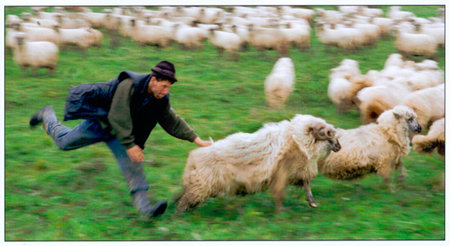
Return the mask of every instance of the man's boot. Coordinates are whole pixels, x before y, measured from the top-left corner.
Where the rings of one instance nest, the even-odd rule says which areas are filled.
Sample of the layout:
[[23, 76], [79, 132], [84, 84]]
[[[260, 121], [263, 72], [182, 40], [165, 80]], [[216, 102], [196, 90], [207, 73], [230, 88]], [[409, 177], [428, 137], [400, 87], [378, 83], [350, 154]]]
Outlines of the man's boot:
[[147, 196], [147, 191], [145, 190], [140, 190], [131, 195], [132, 196], [133, 204], [140, 214], [147, 217], [156, 217], [164, 213], [167, 207], [167, 201], [165, 200], [160, 201], [153, 205], [151, 205]]

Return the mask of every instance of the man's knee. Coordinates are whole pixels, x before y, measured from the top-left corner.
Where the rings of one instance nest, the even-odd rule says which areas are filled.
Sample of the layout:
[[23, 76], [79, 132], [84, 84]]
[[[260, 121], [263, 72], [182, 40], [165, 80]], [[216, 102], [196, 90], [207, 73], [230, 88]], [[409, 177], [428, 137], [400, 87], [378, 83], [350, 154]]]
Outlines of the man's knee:
[[70, 146], [69, 144], [60, 142], [56, 142], [56, 145], [60, 150], [67, 151], [75, 149], [77, 147]]

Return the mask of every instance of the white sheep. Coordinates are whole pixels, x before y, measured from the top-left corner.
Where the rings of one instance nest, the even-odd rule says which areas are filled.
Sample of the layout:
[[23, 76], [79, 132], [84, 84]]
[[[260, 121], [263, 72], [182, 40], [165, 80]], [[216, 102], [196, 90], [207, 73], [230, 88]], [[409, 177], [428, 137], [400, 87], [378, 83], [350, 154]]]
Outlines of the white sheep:
[[93, 12], [89, 12], [87, 13], [83, 13], [82, 15], [85, 20], [89, 22], [90, 26], [91, 26], [94, 28], [104, 28], [106, 27], [105, 22], [107, 13], [99, 13]]
[[336, 106], [338, 113], [349, 111], [353, 105], [354, 105], [358, 102], [357, 97], [358, 92], [364, 88], [372, 85], [372, 80], [363, 75], [348, 76], [334, 75], [330, 75], [330, 82], [328, 86], [328, 96], [332, 102]]
[[218, 8], [212, 8], [208, 7], [210, 8], [203, 8], [200, 10], [199, 17], [199, 21], [206, 24], [213, 24], [217, 22], [222, 19], [224, 15], [224, 11], [222, 9]]
[[362, 89], [357, 93], [356, 100], [360, 113], [363, 124], [375, 122], [378, 117], [385, 111], [390, 109], [401, 103], [403, 99], [411, 93], [411, 90], [406, 86], [402, 84], [395, 81], [389, 80], [383, 80], [386, 82], [380, 82], [379, 80], [374, 82], [375, 85], [368, 87]]
[[14, 48], [13, 60], [23, 69], [30, 67], [32, 68], [34, 74], [36, 74], [36, 69], [41, 68], [49, 68], [48, 73], [53, 73], [56, 67], [58, 59], [58, 47], [54, 43], [45, 41], [26, 41], [25, 37], [26, 37], [25, 33], [17, 33], [16, 36], [17, 45]]
[[273, 108], [279, 108], [283, 107], [285, 103], [294, 89], [295, 77], [294, 65], [291, 59], [287, 57], [279, 58], [275, 64], [270, 74], [266, 77], [264, 85], [265, 87], [265, 94], [266, 100], [269, 106]]
[[410, 76], [405, 79], [404, 83], [413, 90], [419, 90], [435, 86], [444, 83], [444, 72], [440, 70], [420, 70], [422, 71], [417, 71], [411, 74], [410, 75]]
[[310, 29], [309, 25], [297, 25], [293, 26], [292, 24], [288, 23], [286, 28], [279, 28], [287, 38], [289, 42], [299, 49], [303, 49], [310, 48], [311, 44], [310, 39]]
[[434, 121], [444, 117], [445, 115], [445, 84], [441, 84], [436, 86], [412, 92], [408, 96], [403, 98], [402, 105], [405, 105], [411, 108], [415, 111], [417, 115], [417, 119], [419, 123], [424, 129], [428, 129], [429, 124]]
[[430, 153], [436, 148], [438, 153], [443, 156], [445, 155], [445, 118], [434, 121], [429, 130], [427, 135], [415, 135], [412, 140], [413, 147], [414, 151], [421, 154]]
[[7, 27], [11, 27], [12, 24], [14, 24], [22, 22], [22, 19], [16, 15], [7, 15], [5, 22], [5, 23]]
[[184, 47], [190, 50], [202, 47], [203, 43], [203, 42], [208, 36], [208, 31], [204, 29], [197, 27], [193, 27], [182, 24], [175, 24], [175, 32], [174, 37], [175, 41]]
[[22, 24], [19, 24], [19, 30], [22, 32], [26, 33], [26, 40], [29, 41], [45, 41], [52, 42], [56, 44], [59, 44], [59, 36], [57, 32], [53, 29], [44, 27], [32, 27], [24, 25], [24, 23], [20, 23]]
[[256, 27], [253, 25], [249, 25], [249, 43], [253, 46], [259, 51], [262, 51], [266, 49], [272, 49], [276, 50], [280, 56], [284, 56], [288, 54], [289, 44], [289, 39], [284, 35], [282, 31], [277, 28]]
[[445, 45], [445, 26], [443, 25], [424, 25], [420, 28], [419, 33], [421, 33], [426, 34], [434, 38], [439, 46], [442, 47], [446, 46]]
[[238, 35], [240, 39], [240, 47], [245, 49], [248, 47], [249, 43], [249, 31], [247, 27], [246, 26], [232, 25], [231, 28], [232, 32]]
[[129, 29], [129, 35], [133, 40], [143, 44], [157, 45], [161, 47], [166, 47], [171, 44], [174, 39], [173, 34], [174, 31], [165, 27], [160, 26], [156, 25], [146, 25], [138, 24], [135, 19], [132, 19], [131, 22], [132, 23]]
[[52, 27], [59, 24], [58, 23], [56, 20], [52, 19], [45, 19], [33, 18], [31, 13], [24, 12], [21, 16], [22, 16], [24, 24], [25, 23], [33, 23], [40, 27], [54, 28]]
[[357, 61], [350, 59], [345, 59], [341, 61], [339, 66], [331, 69], [329, 77], [330, 81], [328, 87], [328, 96], [332, 102], [332, 103], [336, 105], [338, 112], [348, 111], [354, 102], [357, 92], [363, 88], [371, 85], [371, 80], [367, 79], [366, 77], [361, 75], [359, 68], [359, 64]]
[[209, 39], [212, 44], [219, 50], [219, 53], [222, 53], [223, 50], [229, 51], [235, 61], [239, 58], [237, 53], [240, 47], [241, 43], [240, 37], [237, 34], [229, 32], [214, 30], [216, 29], [210, 29], [210, 34]]
[[398, 181], [404, 180], [405, 176], [405, 172], [401, 160], [402, 156], [406, 156], [410, 151], [409, 131], [420, 132], [421, 128], [416, 119], [416, 115], [412, 109], [404, 106], [397, 106], [381, 114], [376, 123], [361, 126], [357, 128], [347, 130], [341, 129], [337, 129], [337, 136], [342, 146], [340, 152], [332, 153], [326, 158], [318, 162], [319, 172], [329, 178], [336, 180], [348, 181], [361, 178], [371, 173], [375, 173], [383, 178], [385, 183], [390, 187], [391, 181], [391, 174], [394, 169], [400, 169], [400, 174]]
[[287, 6], [281, 6], [281, 10], [282, 14], [291, 15], [295, 17], [304, 19], [308, 21], [308, 22], [312, 21], [313, 18], [315, 13], [314, 10], [310, 9], [300, 8], [295, 8]]
[[363, 45], [366, 40], [363, 35], [363, 34], [360, 30], [353, 27], [348, 27], [341, 25], [329, 24], [323, 24], [319, 23], [317, 27], [317, 34], [319, 41], [325, 44], [330, 45], [335, 45], [341, 48], [348, 49], [355, 49], [359, 48]]
[[405, 55], [421, 55], [427, 57], [435, 57], [438, 43], [435, 38], [427, 34], [419, 33], [413, 33], [399, 32], [397, 36], [396, 35], [395, 46], [399, 52]]
[[315, 8], [316, 12], [320, 15], [320, 20], [326, 23], [333, 23], [337, 24], [338, 23], [342, 23], [344, 19], [344, 15], [340, 11], [334, 10], [325, 10], [321, 8]]
[[384, 17], [376, 17], [371, 20], [373, 24], [377, 25], [379, 28], [379, 34], [380, 36], [385, 38], [392, 32], [394, 24], [394, 20]]
[[210, 197], [227, 194], [243, 194], [254, 193], [270, 189], [274, 198], [277, 212], [282, 209], [282, 200], [284, 199], [286, 186], [295, 183], [299, 184], [303, 183], [305, 190], [305, 197], [311, 207], [318, 207], [312, 195], [309, 185], [311, 180], [317, 175], [317, 162], [325, 157], [332, 151], [338, 151], [340, 147], [339, 142], [334, 136], [334, 127], [323, 120], [309, 115], [296, 115], [292, 120], [275, 123], [269, 123], [254, 133], [235, 133], [206, 147], [196, 149], [190, 152], [183, 175], [183, 190], [178, 200], [177, 211], [184, 211], [199, 205]]
[[65, 28], [69, 29], [76, 28], [91, 27], [90, 23], [82, 17], [82, 15], [78, 13], [72, 13], [68, 14], [63, 15], [62, 14], [57, 16], [57, 23], [61, 28]]
[[55, 27], [55, 29], [59, 36], [60, 45], [74, 45], [79, 47], [85, 51], [92, 46], [99, 46], [100, 44], [101, 36], [98, 31], [95, 31], [95, 29], [89, 28], [83, 28], [67, 29]]
[[400, 6], [391, 6], [388, 11], [387, 16], [389, 18], [394, 20], [395, 21], [406, 21], [411, 18], [416, 16], [414, 14], [408, 11], [402, 11]]

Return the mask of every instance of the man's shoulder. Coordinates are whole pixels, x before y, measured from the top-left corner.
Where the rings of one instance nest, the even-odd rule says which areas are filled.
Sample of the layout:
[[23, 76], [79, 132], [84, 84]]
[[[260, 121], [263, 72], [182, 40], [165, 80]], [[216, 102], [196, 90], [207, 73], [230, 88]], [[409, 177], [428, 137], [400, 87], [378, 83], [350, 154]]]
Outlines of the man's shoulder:
[[144, 79], [146, 79], [152, 74], [148, 73], [139, 73], [132, 71], [123, 71], [119, 74], [118, 79], [120, 81], [122, 81], [129, 78], [130, 79], [134, 81], [134, 82], [138, 82]]

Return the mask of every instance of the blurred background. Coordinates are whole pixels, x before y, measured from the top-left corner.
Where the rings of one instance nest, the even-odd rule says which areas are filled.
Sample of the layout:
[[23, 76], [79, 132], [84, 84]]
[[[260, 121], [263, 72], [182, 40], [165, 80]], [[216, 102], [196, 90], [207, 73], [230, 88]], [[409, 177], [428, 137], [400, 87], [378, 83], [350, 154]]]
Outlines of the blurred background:
[[[274, 213], [275, 207], [269, 191], [252, 195], [211, 198], [205, 204], [186, 214], [176, 214], [173, 198], [181, 189], [182, 176], [188, 152], [196, 148], [194, 144], [171, 137], [157, 125], [146, 144], [144, 165], [152, 197], [169, 199], [169, 208], [163, 216], [151, 222], [139, 216], [132, 206], [127, 187], [114, 158], [105, 144], [101, 143], [68, 152], [60, 151], [42, 129], [29, 129], [29, 117], [46, 104], [52, 104], [60, 120], [63, 116], [65, 98], [70, 87], [85, 83], [104, 82], [116, 77], [123, 69], [147, 74], [161, 59], [175, 63], [178, 81], [171, 89], [171, 103], [177, 113], [185, 119], [201, 138], [218, 140], [237, 132], [255, 132], [265, 123], [290, 119], [296, 114], [310, 114], [324, 119], [337, 128], [352, 129], [365, 123], [361, 109], [354, 103], [362, 87], [375, 87], [381, 79], [397, 82], [405, 90], [385, 89], [386, 95], [395, 100], [388, 107], [400, 104], [409, 93], [444, 84], [445, 55], [443, 38], [445, 27], [444, 6], [307, 6], [5, 6], [5, 236], [7, 241], [51, 240], [350, 240], [444, 240], [445, 236], [444, 156], [434, 151], [422, 154], [414, 150], [401, 159], [408, 172], [405, 182], [396, 185], [393, 192], [385, 187], [380, 177], [374, 175], [353, 183], [333, 181], [319, 174], [312, 182], [311, 188], [319, 207], [310, 209], [305, 201], [302, 189], [289, 186], [284, 204], [287, 210], [279, 214]], [[280, 105], [270, 105], [266, 100], [264, 84], [279, 57], [289, 57], [295, 65], [292, 92]], [[357, 61], [357, 69], [340, 77], [349, 86], [356, 80], [366, 82], [362, 86], [336, 101], [329, 89], [333, 78], [331, 69], [341, 66], [344, 59]], [[386, 64], [391, 54], [400, 54], [396, 70]], [[81, 121], [63, 122], [71, 128]]]

